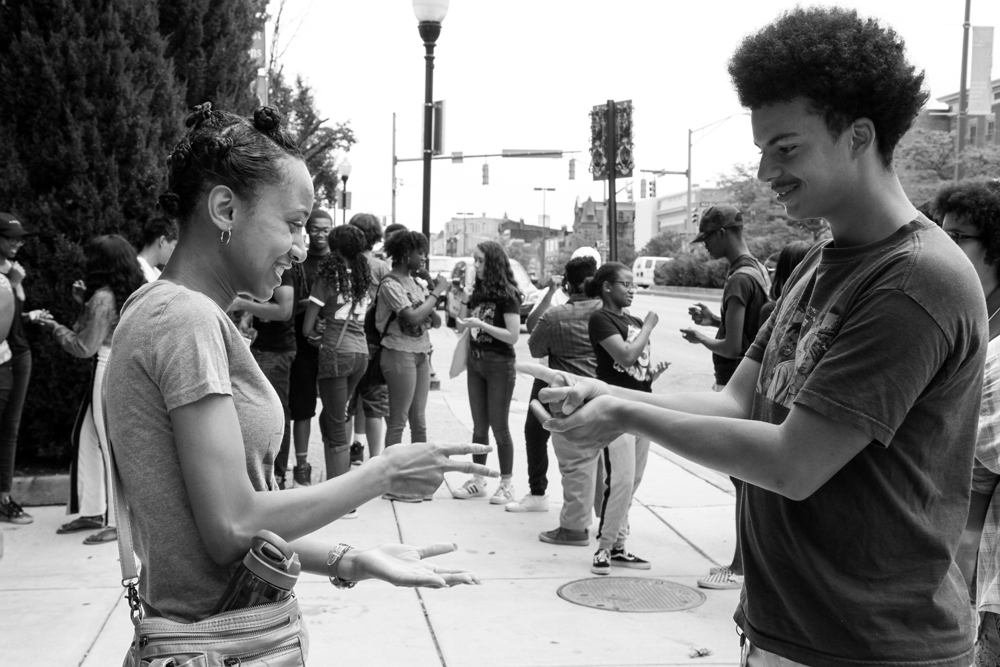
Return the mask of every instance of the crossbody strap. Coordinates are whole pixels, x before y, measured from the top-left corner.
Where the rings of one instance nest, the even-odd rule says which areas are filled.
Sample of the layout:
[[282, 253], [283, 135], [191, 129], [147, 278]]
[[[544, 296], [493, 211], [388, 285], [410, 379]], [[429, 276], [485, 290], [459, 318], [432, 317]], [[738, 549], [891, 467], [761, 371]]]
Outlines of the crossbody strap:
[[[376, 297], [372, 307], [377, 309], [378, 295], [382, 285], [391, 278], [402, 285], [402, 281], [397, 277], [390, 273], [387, 273], [382, 279], [379, 284], [379, 287], [376, 291]], [[380, 335], [380, 342], [385, 336], [390, 325], [397, 315], [395, 311], [392, 311]]]

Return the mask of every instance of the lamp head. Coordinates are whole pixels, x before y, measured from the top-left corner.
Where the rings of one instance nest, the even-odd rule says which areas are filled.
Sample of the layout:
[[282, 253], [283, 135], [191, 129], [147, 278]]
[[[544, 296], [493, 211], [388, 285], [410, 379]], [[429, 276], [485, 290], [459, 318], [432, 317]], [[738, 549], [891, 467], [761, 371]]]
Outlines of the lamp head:
[[341, 178], [346, 181], [349, 177], [351, 173], [352, 169], [352, 165], [350, 164], [349, 160], [345, 158], [338, 167], [338, 172]]
[[418, 22], [428, 22], [441, 23], [447, 15], [449, 4], [449, 0], [413, 0], [413, 9]]

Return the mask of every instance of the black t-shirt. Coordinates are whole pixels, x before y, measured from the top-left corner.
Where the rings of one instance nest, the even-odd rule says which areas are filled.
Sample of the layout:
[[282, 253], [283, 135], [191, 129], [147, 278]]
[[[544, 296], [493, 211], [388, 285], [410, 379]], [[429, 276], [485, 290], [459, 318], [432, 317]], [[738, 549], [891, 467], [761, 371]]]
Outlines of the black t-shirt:
[[293, 277], [298, 283], [296, 297], [294, 331], [299, 351], [305, 346], [309, 346], [307, 339], [303, 336], [302, 331], [306, 307], [298, 305], [300, 301], [309, 297], [312, 284], [313, 284], [318, 266], [325, 256], [307, 254], [306, 260], [292, 268], [297, 268]]
[[720, 316], [721, 322], [715, 339], [720, 340], [726, 339], [726, 316], [731, 299], [736, 299], [745, 309], [739, 357], [729, 358], [713, 353], [712, 357], [715, 373], [715, 380], [718, 385], [724, 385], [728, 383], [749, 347], [753, 342], [763, 321], [760, 317], [761, 308], [767, 303], [769, 283], [765, 282], [766, 270], [752, 255], [741, 255], [731, 267], [724, 286], [722, 307]]
[[[510, 296], [502, 302], [490, 301], [479, 302], [468, 315], [481, 319], [485, 323], [503, 329], [507, 329], [504, 315], [510, 313], [519, 315], [520, 305], [515, 298]], [[508, 356], [515, 356], [513, 348], [510, 344], [497, 340], [489, 334], [482, 330], [477, 330], [470, 340], [471, 347], [476, 349], [489, 350]]]
[[[288, 352], [297, 350], [293, 316], [283, 321], [277, 321], [263, 320], [257, 317], [253, 317], [253, 328], [257, 330], [257, 335], [252, 346], [255, 350], [270, 352]], [[280, 287], [293, 287], [293, 303], [298, 297], [297, 290], [295, 290], [293, 270], [288, 270], [283, 273]], [[274, 296], [269, 302], [275, 302]]]
[[601, 343], [616, 334], [620, 334], [626, 344], [636, 339], [642, 329], [642, 321], [635, 317], [626, 313], [618, 315], [600, 308], [591, 314], [588, 325], [589, 336], [597, 361], [597, 378], [611, 385], [640, 391], [651, 392], [650, 346], [648, 342], [639, 358], [631, 367], [625, 368], [617, 363]]

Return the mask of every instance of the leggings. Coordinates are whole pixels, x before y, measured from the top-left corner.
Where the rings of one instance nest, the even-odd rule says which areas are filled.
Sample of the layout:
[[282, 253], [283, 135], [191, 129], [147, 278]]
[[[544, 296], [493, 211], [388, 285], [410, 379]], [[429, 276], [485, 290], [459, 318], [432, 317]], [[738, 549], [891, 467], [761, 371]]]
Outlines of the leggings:
[[[513, 459], [513, 442], [508, 423], [509, 409], [516, 378], [515, 357], [488, 350], [472, 348], [469, 352], [467, 380], [468, 392], [473, 421], [473, 442], [479, 444], [489, 444], [488, 432], [491, 428], [497, 445], [501, 476], [512, 475]], [[486, 464], [488, 454], [472, 456], [475, 463]]]

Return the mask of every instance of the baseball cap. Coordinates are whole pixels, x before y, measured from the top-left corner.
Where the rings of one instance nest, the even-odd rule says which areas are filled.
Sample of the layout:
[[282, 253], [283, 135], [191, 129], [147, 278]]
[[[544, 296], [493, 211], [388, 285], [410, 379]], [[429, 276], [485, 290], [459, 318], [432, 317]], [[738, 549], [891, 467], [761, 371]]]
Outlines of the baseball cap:
[[743, 222], [742, 213], [735, 207], [728, 205], [716, 205], [709, 208], [702, 214], [699, 226], [699, 234], [694, 238], [693, 242], [697, 243], [703, 241], [707, 236], [716, 231], [724, 228], [742, 226]]
[[10, 213], [0, 212], [0, 236], [15, 238], [21, 237], [28, 234], [19, 220]]
[[580, 257], [592, 257], [595, 261], [598, 268], [602, 265], [602, 260], [599, 251], [592, 247], [588, 246], [583, 246], [578, 248], [571, 254], [571, 260]]

